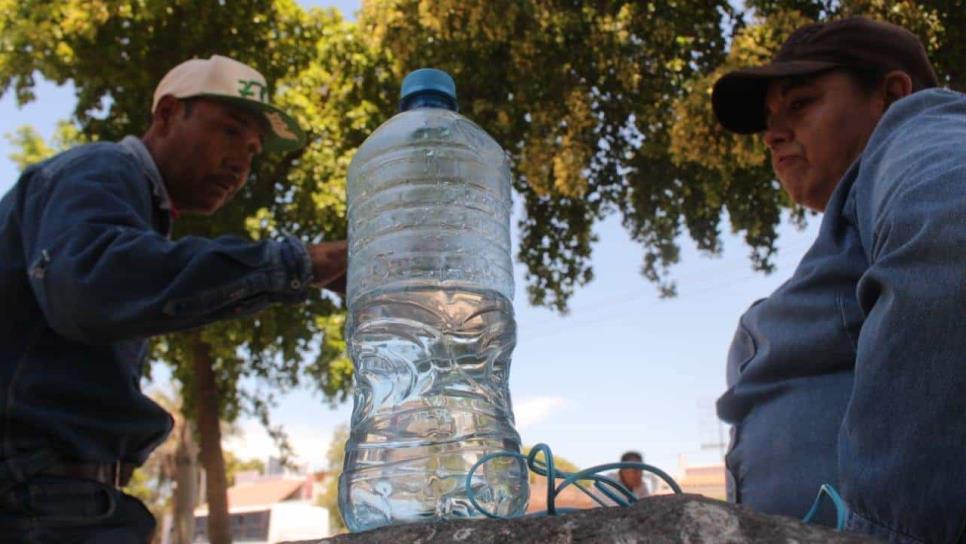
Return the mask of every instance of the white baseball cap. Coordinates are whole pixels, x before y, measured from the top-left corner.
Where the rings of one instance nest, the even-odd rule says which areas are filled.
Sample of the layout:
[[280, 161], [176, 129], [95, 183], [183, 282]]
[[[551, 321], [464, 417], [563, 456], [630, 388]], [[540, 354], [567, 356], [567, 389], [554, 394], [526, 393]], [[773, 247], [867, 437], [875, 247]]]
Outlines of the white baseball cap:
[[247, 65], [230, 58], [214, 54], [210, 59], [194, 59], [183, 62], [172, 69], [163, 77], [155, 90], [151, 109], [152, 114], [163, 96], [171, 95], [177, 98], [206, 97], [222, 100], [263, 115], [270, 129], [262, 146], [267, 151], [288, 151], [301, 148], [305, 142], [305, 134], [294, 119], [268, 101], [268, 86], [263, 75]]

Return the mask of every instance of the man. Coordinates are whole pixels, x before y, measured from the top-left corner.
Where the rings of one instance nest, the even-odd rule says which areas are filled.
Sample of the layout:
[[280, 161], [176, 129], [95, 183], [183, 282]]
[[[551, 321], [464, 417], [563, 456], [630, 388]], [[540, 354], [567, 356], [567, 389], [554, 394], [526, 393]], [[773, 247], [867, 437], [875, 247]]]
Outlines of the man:
[[305, 137], [295, 121], [267, 101], [266, 81], [256, 70], [231, 59], [215, 55], [207, 60], [190, 60], [172, 69], [157, 86], [152, 107], [152, 123], [143, 138], [128, 137], [118, 143], [99, 143], [77, 147], [26, 169], [14, 188], [0, 202], [0, 396], [0, 542], [148, 542], [155, 522], [141, 503], [119, 491], [132, 472], [169, 433], [172, 418], [139, 390], [147, 337], [255, 312], [271, 303], [304, 301], [311, 286], [324, 287], [341, 277], [347, 265], [344, 241], [305, 246], [294, 237], [256, 243], [235, 237], [169, 239], [172, 221], [180, 213], [212, 214], [226, 204], [246, 182], [253, 157], [263, 150], [289, 150], [301, 147]]
[[897, 542], [964, 542], [966, 533], [966, 340], [966, 96], [941, 88], [918, 38], [900, 27], [859, 17], [803, 27], [792, 34], [769, 65], [730, 72], [716, 83], [712, 99], [716, 117], [725, 128], [743, 134], [763, 132], [777, 179], [795, 202], [824, 213], [819, 235], [790, 280], [743, 315], [728, 357], [728, 390], [718, 402], [719, 415], [734, 426], [727, 461], [731, 499], [764, 512], [802, 517], [824, 483], [840, 490], [848, 507], [847, 528]]
[[[643, 498], [648, 496], [649, 492], [646, 484], [643, 479], [643, 472], [641, 469], [627, 468], [618, 469], [617, 476], [618, 481], [634, 494], [638, 498]], [[638, 451], [627, 451], [620, 457], [620, 462], [630, 462], [643, 463], [643, 457]]]
[[[606, 473], [605, 476], [610, 479], [621, 484], [636, 497], [639, 499], [649, 496], [650, 492], [648, 486], [643, 477], [643, 470], [634, 468], [622, 468], [618, 470]], [[620, 462], [643, 463], [643, 457], [639, 452], [631, 450], [626, 452], [621, 455]], [[598, 497], [603, 500], [605, 504], [615, 505], [620, 504], [610, 498], [609, 493], [603, 493], [597, 490]], [[608, 487], [605, 489], [611, 493], [617, 493]], [[626, 499], [622, 494], [618, 494], [622, 499]]]

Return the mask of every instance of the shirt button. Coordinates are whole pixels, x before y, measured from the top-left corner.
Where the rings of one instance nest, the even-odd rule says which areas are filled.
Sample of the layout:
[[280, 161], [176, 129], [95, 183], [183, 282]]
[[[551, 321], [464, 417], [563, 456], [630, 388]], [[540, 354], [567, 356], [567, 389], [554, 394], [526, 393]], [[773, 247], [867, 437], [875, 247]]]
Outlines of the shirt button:
[[295, 279], [291, 281], [290, 285], [293, 290], [297, 290], [301, 288], [302, 284], [299, 280]]

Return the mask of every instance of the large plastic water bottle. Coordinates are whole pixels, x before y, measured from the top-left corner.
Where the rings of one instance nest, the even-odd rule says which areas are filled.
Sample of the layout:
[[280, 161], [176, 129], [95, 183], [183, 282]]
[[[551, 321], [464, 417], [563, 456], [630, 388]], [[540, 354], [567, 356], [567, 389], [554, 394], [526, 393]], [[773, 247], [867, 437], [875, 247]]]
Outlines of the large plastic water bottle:
[[[483, 129], [457, 113], [455, 84], [448, 74], [432, 68], [409, 73], [402, 85], [400, 113], [379, 127], [361, 146], [350, 165], [348, 179], [349, 252], [347, 341], [349, 354], [355, 366], [354, 406], [338, 500], [343, 518], [352, 532], [403, 522], [480, 516], [467, 499], [464, 481], [471, 466], [489, 452], [520, 450], [520, 438], [514, 428], [508, 381], [511, 352], [515, 344], [509, 226], [511, 203], [510, 170], [504, 151]], [[485, 464], [474, 474], [473, 489], [479, 503], [489, 511], [507, 516], [522, 514], [530, 497], [525, 463], [501, 457]]]

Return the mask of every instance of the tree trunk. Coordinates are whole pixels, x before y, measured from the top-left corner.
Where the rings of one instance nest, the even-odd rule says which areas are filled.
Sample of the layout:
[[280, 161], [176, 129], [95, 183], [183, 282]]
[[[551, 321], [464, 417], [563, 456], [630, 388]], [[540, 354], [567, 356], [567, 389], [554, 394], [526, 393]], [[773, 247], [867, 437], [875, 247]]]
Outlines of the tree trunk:
[[175, 453], [175, 469], [174, 477], [176, 485], [173, 501], [173, 517], [174, 533], [173, 544], [193, 544], [195, 524], [194, 517], [194, 510], [197, 505], [199, 472], [197, 463], [198, 453], [191, 421], [184, 420], [179, 431], [179, 437], [177, 449]]
[[218, 395], [212, 363], [210, 348], [197, 334], [193, 340], [193, 359], [197, 423], [200, 437], [200, 459], [206, 473], [206, 495], [208, 508], [207, 531], [208, 540], [212, 544], [231, 544], [227, 498], [227, 484], [225, 466], [221, 443]]

